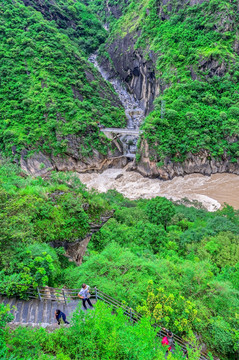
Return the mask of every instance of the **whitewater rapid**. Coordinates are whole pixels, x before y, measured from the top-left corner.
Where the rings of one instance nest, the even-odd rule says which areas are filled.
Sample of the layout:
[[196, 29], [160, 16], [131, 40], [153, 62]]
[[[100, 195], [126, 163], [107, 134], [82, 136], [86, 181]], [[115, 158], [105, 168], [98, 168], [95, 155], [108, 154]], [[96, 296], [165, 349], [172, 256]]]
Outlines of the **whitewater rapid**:
[[146, 178], [134, 171], [127, 171], [127, 167], [123, 169], [108, 169], [101, 173], [78, 173], [80, 180], [90, 189], [94, 188], [100, 192], [105, 192], [111, 189], [115, 189], [126, 197], [132, 200], [143, 198], [149, 199], [159, 195], [175, 201], [187, 198], [191, 201], [195, 200], [201, 203], [204, 207], [210, 211], [217, 211], [225, 202], [239, 210], [239, 176], [232, 174], [215, 174], [211, 176], [205, 176], [198, 174], [194, 174], [181, 177], [177, 177], [172, 180], [166, 181]]

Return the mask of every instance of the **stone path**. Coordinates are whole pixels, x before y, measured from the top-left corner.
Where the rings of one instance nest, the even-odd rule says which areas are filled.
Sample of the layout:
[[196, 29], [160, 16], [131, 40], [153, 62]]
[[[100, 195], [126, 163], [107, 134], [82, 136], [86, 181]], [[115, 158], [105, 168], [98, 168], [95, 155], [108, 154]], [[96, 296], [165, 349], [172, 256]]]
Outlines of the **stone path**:
[[[66, 314], [68, 322], [76, 309], [80, 301], [78, 300], [71, 300], [66, 306], [63, 302], [59, 303], [55, 301], [48, 300], [40, 301], [37, 299], [33, 299], [29, 301], [20, 300], [15, 298], [10, 298], [10, 299], [0, 295], [0, 303], [8, 304], [11, 308], [11, 312], [14, 316], [14, 319], [11, 324], [20, 325], [26, 325], [46, 327], [52, 325], [57, 324], [54, 314], [55, 310], [58, 308]], [[95, 299], [90, 299], [93, 304], [95, 303]], [[82, 307], [81, 305], [81, 309], [84, 310]]]

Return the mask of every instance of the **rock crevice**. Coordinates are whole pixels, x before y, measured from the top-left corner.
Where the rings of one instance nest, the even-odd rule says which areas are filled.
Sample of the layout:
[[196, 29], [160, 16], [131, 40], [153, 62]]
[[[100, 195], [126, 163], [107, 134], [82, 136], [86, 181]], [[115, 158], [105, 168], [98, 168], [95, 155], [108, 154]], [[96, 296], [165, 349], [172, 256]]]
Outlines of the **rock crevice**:
[[118, 37], [111, 43], [107, 45], [107, 50], [110, 56], [112, 62], [106, 58], [101, 58], [101, 66], [113, 76], [119, 76], [124, 82], [129, 92], [134, 95], [135, 99], [139, 101], [140, 106], [144, 109], [146, 115], [153, 110], [153, 105], [154, 99], [161, 93], [160, 79], [156, 79], [155, 72], [156, 55], [150, 50], [148, 61], [144, 58], [143, 53], [139, 50], [135, 50], [135, 45], [138, 34], [134, 34], [128, 34], [122, 38]]

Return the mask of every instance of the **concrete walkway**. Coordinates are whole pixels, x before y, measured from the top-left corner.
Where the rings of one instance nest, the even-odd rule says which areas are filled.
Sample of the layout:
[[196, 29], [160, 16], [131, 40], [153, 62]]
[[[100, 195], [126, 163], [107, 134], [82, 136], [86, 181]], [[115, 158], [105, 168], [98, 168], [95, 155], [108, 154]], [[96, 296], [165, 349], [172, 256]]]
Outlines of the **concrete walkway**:
[[[37, 299], [33, 299], [28, 301], [21, 300], [14, 298], [7, 298], [3, 296], [0, 296], [0, 303], [8, 304], [11, 308], [11, 312], [14, 316], [14, 320], [10, 324], [21, 325], [26, 325], [46, 327], [52, 325], [57, 324], [54, 314], [55, 310], [58, 308], [66, 314], [68, 322], [81, 301], [79, 300], [71, 300], [67, 305], [62, 302], [58, 303], [57, 301], [45, 300], [41, 301]], [[92, 304], [95, 304], [95, 299], [91, 299]], [[84, 310], [82, 306], [81, 305], [81, 309]]]

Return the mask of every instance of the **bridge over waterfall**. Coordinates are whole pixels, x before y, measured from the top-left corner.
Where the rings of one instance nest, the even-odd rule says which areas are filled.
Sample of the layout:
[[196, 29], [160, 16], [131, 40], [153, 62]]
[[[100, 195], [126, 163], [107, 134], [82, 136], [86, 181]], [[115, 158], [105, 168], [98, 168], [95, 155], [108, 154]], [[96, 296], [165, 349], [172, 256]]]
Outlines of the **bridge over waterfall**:
[[[80, 299], [77, 297], [79, 289], [54, 288], [46, 286], [46, 287], [37, 288], [29, 287], [24, 296], [27, 300], [20, 299], [16, 297], [8, 298], [5, 293], [0, 293], [0, 303], [8, 304], [14, 317], [12, 324], [19, 325], [27, 325], [45, 327], [57, 324], [54, 315], [55, 309], [60, 308], [66, 315], [69, 322], [73, 313], [79, 306]], [[132, 325], [140, 320], [143, 316], [111, 296], [104, 293], [95, 287], [91, 292], [91, 301], [93, 305], [98, 301], [102, 301], [114, 309], [123, 309], [125, 316], [131, 321]], [[188, 347], [192, 348], [191, 345], [175, 334], [173, 334], [174, 341], [182, 350], [186, 354]], [[161, 325], [155, 324], [152, 326], [158, 329], [157, 336], [161, 339], [168, 334]], [[206, 354], [201, 352], [199, 360], [210, 360], [209, 356]], [[85, 311], [83, 307], [80, 305], [82, 310]]]
[[123, 155], [127, 157], [128, 158], [134, 159], [137, 149], [137, 142], [139, 137], [143, 132], [142, 130], [131, 128], [101, 128], [101, 130], [108, 138], [112, 140], [116, 138], [119, 138], [120, 142], [121, 142], [122, 146]]
[[143, 131], [138, 129], [122, 128], [102, 128], [101, 130], [105, 135], [110, 137], [111, 139], [112, 137], [112, 135], [126, 135], [133, 136], [138, 138], [141, 133], [142, 135]]
[[[140, 103], [134, 96], [128, 92], [122, 80], [118, 77], [114, 77], [109, 73], [98, 63], [97, 58], [97, 53], [93, 53], [95, 54], [91, 54], [88, 60], [93, 64], [100, 73], [105, 80], [110, 82], [113, 86], [125, 110], [125, 114], [127, 121], [127, 128], [101, 128], [101, 131], [109, 138], [113, 140], [116, 136], [120, 140], [122, 149], [119, 150], [125, 157], [130, 158], [134, 160], [137, 149], [137, 141], [139, 137], [142, 132], [139, 128], [143, 121], [145, 116], [145, 112]], [[119, 146], [116, 144], [117, 148]]]

